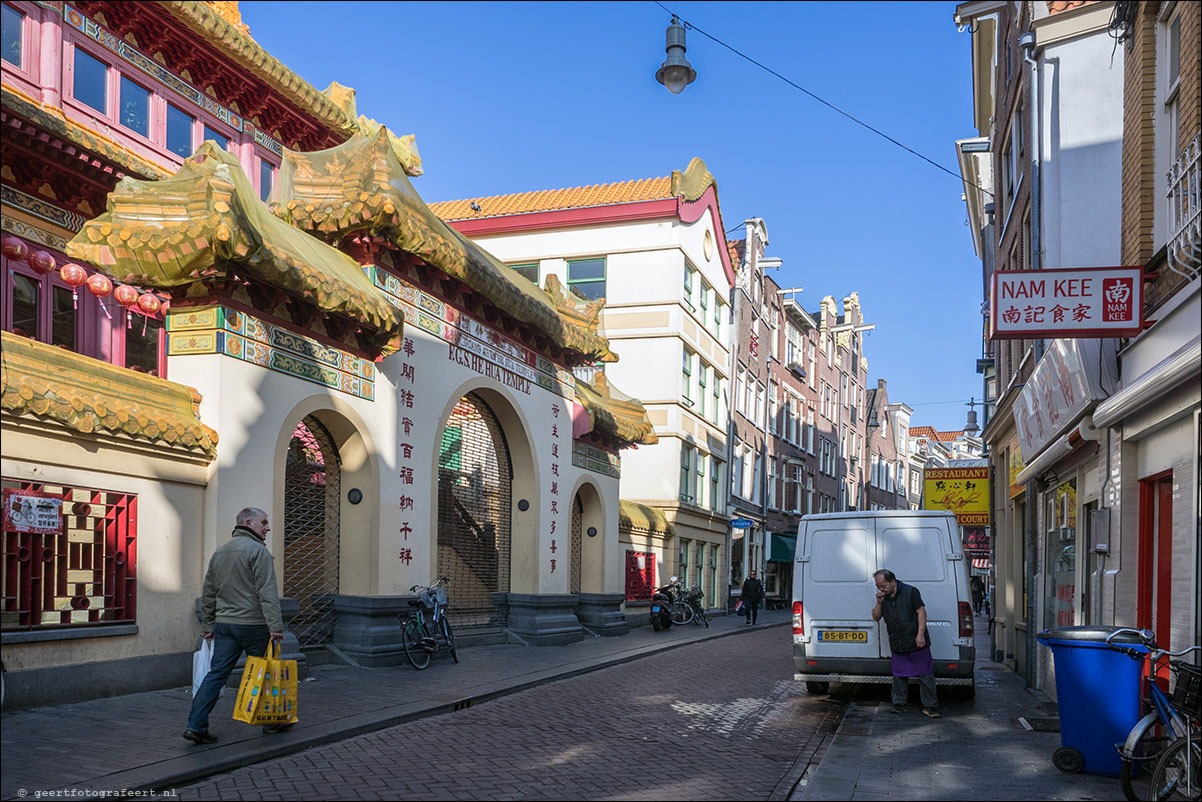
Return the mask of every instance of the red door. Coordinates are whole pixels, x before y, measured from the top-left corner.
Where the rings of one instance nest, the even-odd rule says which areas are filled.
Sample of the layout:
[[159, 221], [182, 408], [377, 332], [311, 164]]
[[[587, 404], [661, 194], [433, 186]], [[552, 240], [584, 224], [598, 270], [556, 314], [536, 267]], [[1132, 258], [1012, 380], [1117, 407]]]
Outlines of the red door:
[[1152, 629], [1161, 648], [1170, 648], [1172, 557], [1172, 471], [1140, 480], [1139, 518], [1137, 627]]

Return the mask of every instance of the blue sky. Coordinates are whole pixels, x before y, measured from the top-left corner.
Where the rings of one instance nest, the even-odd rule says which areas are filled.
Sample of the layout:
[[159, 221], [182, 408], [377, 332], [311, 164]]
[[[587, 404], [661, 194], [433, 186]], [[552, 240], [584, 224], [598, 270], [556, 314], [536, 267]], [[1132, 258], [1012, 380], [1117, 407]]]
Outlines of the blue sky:
[[[768, 254], [784, 260], [775, 278], [783, 287], [804, 286], [799, 302], [812, 311], [827, 294], [840, 299], [857, 289], [867, 321], [877, 325], [865, 342], [871, 383], [885, 377], [891, 402], [905, 401], [916, 410], [912, 424], [961, 429], [970, 395], [980, 398], [980, 263], [974, 255], [959, 181], [836, 113], [694, 30], [688, 32], [688, 58], [699, 74], [695, 82], [675, 97], [653, 79], [664, 53], [668, 11], [647, 1], [597, 3], [241, 2], [243, 18], [257, 42], [320, 90], [334, 80], [357, 89], [358, 110], [400, 134], [415, 133], [425, 172], [413, 185], [428, 202], [664, 176], [700, 155], [717, 179], [725, 229], [733, 229], [751, 216], [765, 219], [770, 239]], [[970, 39], [953, 24], [954, 2], [682, 2], [663, 0], [678, 16], [955, 172], [955, 140], [976, 135], [972, 125]]]

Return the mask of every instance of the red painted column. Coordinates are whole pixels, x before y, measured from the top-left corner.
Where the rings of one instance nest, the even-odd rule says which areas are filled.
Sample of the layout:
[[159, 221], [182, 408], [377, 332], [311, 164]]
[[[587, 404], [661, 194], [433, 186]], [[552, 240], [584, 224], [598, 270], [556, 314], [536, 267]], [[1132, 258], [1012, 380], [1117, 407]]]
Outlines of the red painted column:
[[41, 12], [39, 51], [39, 61], [37, 79], [41, 89], [41, 102], [59, 109], [62, 105], [63, 47], [62, 18], [60, 14], [52, 9], [42, 7]]

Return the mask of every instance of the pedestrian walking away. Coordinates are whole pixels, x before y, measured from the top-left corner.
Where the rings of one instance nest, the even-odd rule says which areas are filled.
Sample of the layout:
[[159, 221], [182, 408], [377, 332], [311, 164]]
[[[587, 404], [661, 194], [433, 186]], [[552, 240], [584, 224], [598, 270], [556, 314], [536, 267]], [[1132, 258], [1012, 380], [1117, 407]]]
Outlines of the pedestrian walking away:
[[906, 713], [909, 693], [909, 678], [917, 677], [924, 716], [939, 718], [933, 660], [927, 623], [927, 612], [919, 590], [915, 587], [898, 581], [892, 570], [882, 569], [873, 574], [876, 587], [876, 603], [871, 613], [874, 621], [885, 620], [891, 651], [893, 713]]
[[974, 612], [978, 615], [982, 614], [985, 595], [985, 589], [984, 584], [980, 577], [975, 576], [970, 579], [971, 595]]
[[741, 597], [747, 619], [746, 625], [754, 625], [757, 619], [759, 607], [764, 597], [763, 585], [758, 578], [756, 571], [752, 570], [742, 586]]
[[[214, 651], [210, 670], [195, 694], [183, 738], [198, 744], [208, 744], [219, 740], [209, 730], [209, 716], [230, 674], [243, 653], [256, 657], [265, 656], [270, 641], [283, 641], [283, 625], [272, 554], [264, 542], [270, 528], [267, 514], [258, 508], [247, 508], [238, 513], [231, 540], [217, 549], [211, 558], [204, 581], [202, 599], [202, 636], [214, 640]], [[292, 725], [274, 726], [263, 727], [265, 732], [275, 732]]]

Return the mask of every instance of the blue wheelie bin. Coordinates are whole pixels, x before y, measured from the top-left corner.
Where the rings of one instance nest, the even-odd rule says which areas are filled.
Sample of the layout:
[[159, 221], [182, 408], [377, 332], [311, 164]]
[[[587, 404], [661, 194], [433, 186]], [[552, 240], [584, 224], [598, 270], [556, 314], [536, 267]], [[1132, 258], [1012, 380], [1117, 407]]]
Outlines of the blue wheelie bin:
[[[1119, 627], [1074, 626], [1045, 630], [1038, 635], [1038, 641], [1052, 650], [1055, 668], [1062, 746], [1053, 753], [1053, 764], [1064, 772], [1084, 772], [1113, 776], [1120, 776], [1122, 762], [1115, 745], [1123, 742], [1140, 717], [1140, 689], [1142, 661], [1108, 647], [1105, 639]], [[1113, 642], [1143, 653], [1149, 651], [1136, 637], [1126, 633], [1115, 638]]]

